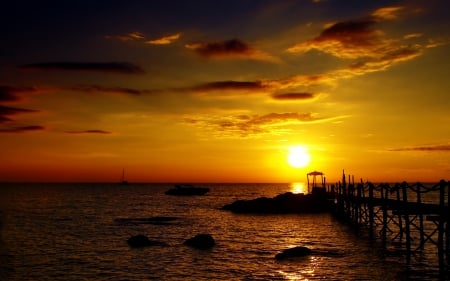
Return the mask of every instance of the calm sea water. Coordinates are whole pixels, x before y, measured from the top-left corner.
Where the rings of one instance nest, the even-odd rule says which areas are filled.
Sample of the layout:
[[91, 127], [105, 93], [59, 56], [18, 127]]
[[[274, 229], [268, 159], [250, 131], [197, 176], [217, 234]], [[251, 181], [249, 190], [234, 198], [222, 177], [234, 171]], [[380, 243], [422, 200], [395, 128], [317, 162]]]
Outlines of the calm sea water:
[[[205, 196], [193, 197], [180, 197], [164, 195], [164, 191], [173, 186], [168, 184], [132, 184], [125, 186], [114, 184], [1, 184], [0, 189], [0, 280], [266, 280], [435, 280], [437, 275], [436, 261], [427, 257], [422, 257], [411, 265], [406, 266], [404, 256], [394, 251], [385, 251], [375, 242], [371, 242], [360, 233], [356, 233], [327, 214], [311, 215], [239, 215], [220, 210], [220, 207], [237, 199], [251, 199], [261, 196], [271, 197], [298, 188], [289, 184], [210, 184], [211, 191]], [[307, 246], [319, 253], [306, 257], [288, 261], [275, 261], [275, 253], [294, 246]], [[184, 240], [200, 233], [211, 233], [217, 244], [210, 250], [202, 251], [183, 246]], [[129, 248], [126, 241], [131, 235], [144, 234], [151, 239], [168, 243], [168, 247]], [[166, 224], [119, 223], [117, 219], [149, 218], [156, 216], [169, 216], [178, 218]]]

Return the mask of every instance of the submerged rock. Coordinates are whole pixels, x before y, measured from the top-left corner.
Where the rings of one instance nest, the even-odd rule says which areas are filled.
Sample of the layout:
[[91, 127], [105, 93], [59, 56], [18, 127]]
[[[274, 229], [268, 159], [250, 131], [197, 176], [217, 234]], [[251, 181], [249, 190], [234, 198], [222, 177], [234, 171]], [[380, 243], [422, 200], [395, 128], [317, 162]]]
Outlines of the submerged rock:
[[287, 249], [282, 252], [275, 255], [275, 259], [278, 260], [283, 260], [289, 258], [302, 257], [310, 255], [312, 252], [312, 250], [306, 247], [300, 246], [296, 247]]
[[215, 245], [215, 241], [211, 235], [209, 234], [199, 234], [187, 240], [182, 244], [199, 249], [207, 249], [212, 247]]
[[130, 247], [135, 248], [139, 248], [153, 246], [168, 246], [166, 243], [158, 241], [153, 240], [149, 240], [149, 239], [147, 236], [143, 235], [137, 235], [130, 237], [127, 241], [127, 243]]

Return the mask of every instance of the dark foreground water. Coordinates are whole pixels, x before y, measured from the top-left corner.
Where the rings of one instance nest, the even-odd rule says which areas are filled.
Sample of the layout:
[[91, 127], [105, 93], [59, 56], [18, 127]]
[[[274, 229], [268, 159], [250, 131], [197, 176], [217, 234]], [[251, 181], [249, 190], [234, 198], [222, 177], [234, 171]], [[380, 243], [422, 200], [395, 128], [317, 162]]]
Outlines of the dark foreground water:
[[[207, 185], [212, 189], [206, 196], [194, 197], [177, 197], [165, 195], [164, 191], [173, 186], [165, 184], [131, 184], [127, 186], [112, 184], [1, 184], [0, 192], [0, 280], [267, 280], [437, 280], [437, 261], [428, 257], [421, 257], [410, 266], [406, 266], [404, 256], [391, 250], [383, 251], [376, 242], [370, 242], [364, 235], [356, 233], [327, 214], [313, 215], [238, 215], [219, 210], [220, 206], [238, 199], [248, 199], [263, 196], [272, 196], [289, 191], [296, 191], [294, 186], [287, 184], [219, 184]], [[288, 261], [277, 261], [273, 258], [277, 252], [293, 246], [307, 246], [319, 253], [310, 256]], [[184, 240], [200, 233], [209, 233], [216, 239], [216, 246], [206, 251], [196, 250], [183, 245]], [[126, 241], [131, 235], [143, 234], [152, 239], [167, 243], [168, 247], [129, 248]], [[133, 219], [149, 218], [156, 216], [169, 216], [177, 218], [166, 224], [134, 223]]]

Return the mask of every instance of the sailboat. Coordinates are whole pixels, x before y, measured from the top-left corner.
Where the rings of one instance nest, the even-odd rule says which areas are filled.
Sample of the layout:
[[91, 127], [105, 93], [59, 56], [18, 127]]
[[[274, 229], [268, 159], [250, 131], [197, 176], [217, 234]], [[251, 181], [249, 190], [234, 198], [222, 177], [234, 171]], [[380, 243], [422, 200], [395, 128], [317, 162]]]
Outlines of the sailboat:
[[129, 184], [127, 180], [125, 178], [125, 173], [124, 168], [122, 172], [122, 177], [120, 183], [122, 185], [127, 185]]

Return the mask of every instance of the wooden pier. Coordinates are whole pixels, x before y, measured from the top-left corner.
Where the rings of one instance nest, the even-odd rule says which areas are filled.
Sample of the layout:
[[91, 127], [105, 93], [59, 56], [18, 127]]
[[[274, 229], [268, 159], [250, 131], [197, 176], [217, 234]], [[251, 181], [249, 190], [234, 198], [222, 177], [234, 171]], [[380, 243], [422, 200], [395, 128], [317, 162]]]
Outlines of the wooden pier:
[[439, 263], [439, 274], [442, 280], [450, 280], [449, 270], [450, 250], [449, 203], [450, 196], [449, 192], [450, 182], [443, 180], [432, 186], [419, 183], [409, 184], [405, 182], [397, 184], [373, 184], [369, 182], [362, 182], [355, 184], [353, 176], [347, 178], [343, 172], [342, 181], [335, 186], [331, 186], [329, 192], [334, 193], [335, 203], [335, 215], [339, 218], [358, 228], [368, 229], [370, 239], [380, 239], [384, 248], [390, 243], [402, 248], [405, 252], [407, 263], [411, 263], [411, 256], [419, 254], [431, 245], [435, 247]]

